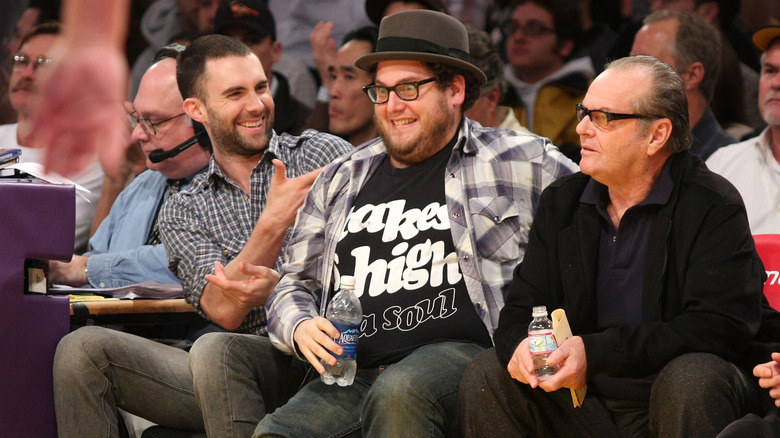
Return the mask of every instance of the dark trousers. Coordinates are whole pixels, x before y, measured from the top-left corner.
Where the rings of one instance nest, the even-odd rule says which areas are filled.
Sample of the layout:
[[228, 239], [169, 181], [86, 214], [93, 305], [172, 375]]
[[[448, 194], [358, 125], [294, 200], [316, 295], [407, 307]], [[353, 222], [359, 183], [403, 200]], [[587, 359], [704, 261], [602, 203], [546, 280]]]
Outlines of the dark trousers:
[[780, 411], [776, 408], [774, 412], [762, 418], [754, 414], [749, 414], [732, 423], [717, 436], [717, 438], [742, 438], [746, 437], [757, 438], [773, 438], [780, 437]]
[[748, 413], [759, 409], [758, 388], [754, 381], [740, 368], [712, 354], [700, 353], [684, 354], [669, 362], [658, 375], [652, 386], [650, 401], [644, 403], [603, 399], [590, 390], [580, 408], [573, 408], [569, 389], [548, 393], [539, 388], [534, 389], [513, 379], [499, 362], [493, 349], [489, 349], [477, 356], [465, 373], [461, 385], [459, 396], [460, 423], [466, 437], [592, 437], [596, 438], [617, 437], [705, 437], [712, 438], [733, 421]]

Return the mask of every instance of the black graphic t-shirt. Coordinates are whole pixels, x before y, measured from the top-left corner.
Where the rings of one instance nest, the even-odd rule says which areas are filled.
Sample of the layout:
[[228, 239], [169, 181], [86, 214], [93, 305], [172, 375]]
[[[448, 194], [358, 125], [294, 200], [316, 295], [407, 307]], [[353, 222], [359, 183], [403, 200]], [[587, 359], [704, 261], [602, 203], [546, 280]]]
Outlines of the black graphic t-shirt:
[[336, 279], [343, 275], [354, 275], [356, 279], [355, 291], [361, 302], [363, 313], [362, 333], [358, 344], [357, 367], [364, 368], [397, 362], [417, 348], [434, 342], [453, 341], [477, 342], [487, 347], [492, 345], [487, 330], [477, 315], [469, 296], [458, 263], [458, 257], [451, 237], [443, 181], [447, 163], [454, 143], [420, 164], [404, 169], [394, 168], [387, 157], [359, 194], [347, 220], [336, 250]]

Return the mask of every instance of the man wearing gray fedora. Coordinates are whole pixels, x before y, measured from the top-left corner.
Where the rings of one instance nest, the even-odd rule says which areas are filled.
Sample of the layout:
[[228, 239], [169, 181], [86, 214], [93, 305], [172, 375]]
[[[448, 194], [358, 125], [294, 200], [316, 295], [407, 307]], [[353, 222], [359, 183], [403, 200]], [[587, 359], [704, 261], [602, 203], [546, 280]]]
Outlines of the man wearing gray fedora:
[[323, 315], [342, 275], [354, 275], [363, 313], [362, 332], [358, 342], [356, 379], [350, 387], [328, 386], [316, 378], [309, 381], [292, 399], [260, 422], [254, 436], [341, 436], [362, 432], [363, 437], [444, 436], [456, 433], [456, 399], [462, 373], [473, 357], [490, 345], [511, 273], [524, 254], [528, 232], [542, 189], [559, 177], [573, 172], [577, 168], [545, 138], [500, 128], [483, 128], [462, 115], [478, 97], [486, 75], [469, 61], [467, 31], [455, 18], [438, 12], [417, 10], [397, 13], [382, 19], [376, 51], [358, 58], [355, 66], [369, 72], [374, 82], [363, 88], [375, 107], [375, 119], [381, 137], [362, 146], [328, 166], [314, 184], [300, 210], [288, 244], [281, 280], [267, 302], [269, 336], [276, 347], [309, 363], [319, 373], [325, 372], [321, 361], [336, 363], [331, 351], [341, 355], [342, 349], [333, 341], [340, 333]]

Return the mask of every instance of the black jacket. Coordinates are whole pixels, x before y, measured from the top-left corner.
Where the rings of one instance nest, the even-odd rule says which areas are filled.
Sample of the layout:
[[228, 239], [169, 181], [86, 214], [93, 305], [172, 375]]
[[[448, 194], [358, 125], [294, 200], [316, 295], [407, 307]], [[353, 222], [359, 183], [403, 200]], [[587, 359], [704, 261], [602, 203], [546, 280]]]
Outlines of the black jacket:
[[562, 308], [566, 311], [573, 333], [582, 336], [585, 345], [589, 376], [602, 372], [615, 377], [642, 377], [658, 372], [670, 359], [687, 352], [709, 352], [731, 361], [743, 360], [749, 343], [760, 327], [765, 272], [755, 249], [744, 206], [738, 191], [723, 178], [708, 170], [699, 158], [684, 152], [672, 156], [671, 174], [674, 182], [673, 192], [667, 204], [658, 207], [652, 225], [643, 285], [642, 323], [599, 330], [596, 326], [596, 279], [601, 218], [593, 205], [580, 203], [579, 199], [590, 177], [579, 173], [558, 180], [543, 192], [531, 231], [524, 259], [516, 269], [494, 338], [499, 359], [506, 365], [520, 341], [526, 337], [532, 306], [545, 304], [549, 310]]

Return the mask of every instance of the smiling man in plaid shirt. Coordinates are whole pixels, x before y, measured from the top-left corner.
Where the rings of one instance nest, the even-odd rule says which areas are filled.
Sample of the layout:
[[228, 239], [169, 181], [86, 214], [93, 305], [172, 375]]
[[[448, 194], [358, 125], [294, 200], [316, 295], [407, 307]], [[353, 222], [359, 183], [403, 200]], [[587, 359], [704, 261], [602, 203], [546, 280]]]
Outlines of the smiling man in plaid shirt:
[[[197, 39], [179, 55], [175, 75], [187, 115], [205, 126], [215, 150], [207, 169], [195, 177], [188, 186], [166, 200], [159, 215], [160, 236], [166, 247], [170, 270], [181, 279], [187, 300], [206, 318], [231, 332], [209, 333], [197, 339], [189, 352], [119, 331], [88, 327], [78, 330], [79, 337], [68, 336], [59, 344], [57, 363], [71, 364], [55, 371], [55, 395], [60, 422], [59, 436], [98, 437], [119, 436], [117, 414], [118, 408], [167, 427], [195, 431], [206, 430], [208, 437], [248, 437], [262, 416], [285, 402], [300, 386], [306, 371], [304, 365], [273, 348], [265, 335], [265, 315], [263, 304], [280, 276], [275, 272], [287, 232], [318, 170], [353, 147], [338, 137], [309, 130], [298, 136], [274, 132], [274, 102], [259, 58], [243, 43], [223, 35], [209, 35]], [[222, 378], [237, 368], [249, 369], [255, 385]]]

